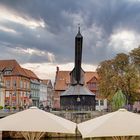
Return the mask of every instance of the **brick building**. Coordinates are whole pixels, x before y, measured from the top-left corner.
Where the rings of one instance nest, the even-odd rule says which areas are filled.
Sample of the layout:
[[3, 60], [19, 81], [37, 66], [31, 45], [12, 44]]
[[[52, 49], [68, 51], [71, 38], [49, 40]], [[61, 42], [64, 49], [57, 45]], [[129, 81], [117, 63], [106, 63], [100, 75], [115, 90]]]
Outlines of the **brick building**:
[[53, 88], [51, 81], [52, 80], [43, 80], [39, 79], [37, 75], [32, 71], [21, 67], [16, 60], [0, 60], [0, 106], [4, 106], [17, 107], [22, 107], [26, 108], [32, 105], [32, 106], [36, 106], [39, 107], [42, 94], [42, 85], [45, 86], [43, 93], [46, 98], [47, 101], [46, 106], [48, 106], [51, 108], [52, 108], [52, 104]]
[[[54, 103], [53, 105], [54, 109], [58, 109], [59, 111], [60, 107], [60, 94], [66, 90], [67, 90], [70, 85], [70, 71], [61, 71], [60, 72], [59, 67], [57, 67], [56, 76], [55, 75], [54, 91], [54, 99], [53, 103]], [[87, 88], [95, 94], [96, 94], [96, 109], [99, 110], [106, 109], [107, 107], [107, 101], [99, 98], [98, 91], [97, 82], [98, 84], [98, 76], [97, 72], [86, 71], [84, 76], [85, 78], [85, 83], [84, 83]]]
[[16, 60], [0, 60], [0, 71], [1, 71], [3, 75], [3, 79], [5, 88], [4, 93], [4, 104], [8, 106], [16, 106], [14, 107], [25, 106], [25, 107], [27, 106], [31, 103], [30, 102], [29, 98], [31, 89], [30, 88], [30, 80], [29, 76], [25, 73], [24, 69], [18, 64]]

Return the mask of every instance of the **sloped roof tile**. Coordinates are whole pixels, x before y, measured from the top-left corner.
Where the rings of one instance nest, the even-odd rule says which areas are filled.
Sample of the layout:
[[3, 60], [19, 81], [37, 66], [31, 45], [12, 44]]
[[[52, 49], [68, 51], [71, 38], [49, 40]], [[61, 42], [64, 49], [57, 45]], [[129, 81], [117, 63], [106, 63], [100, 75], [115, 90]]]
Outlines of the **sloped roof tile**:
[[12, 68], [10, 69], [12, 70], [11, 73], [12, 71], [11, 75], [21, 75], [27, 77], [28, 77], [28, 76], [18, 63], [16, 60], [0, 60], [0, 70], [3, 71], [6, 69]]
[[47, 85], [49, 81], [49, 79], [42, 79], [42, 83]]
[[24, 68], [22, 68], [28, 76], [29, 77], [32, 79], [36, 79], [39, 80], [39, 79], [36, 74], [32, 71]]
[[[68, 88], [68, 84], [70, 84], [70, 71], [57, 71], [56, 74], [56, 76], [54, 88], [56, 90], [66, 90]], [[97, 72], [93, 72], [87, 71], [85, 73], [85, 83], [86, 83], [92, 79], [94, 77], [96, 77], [98, 80], [98, 76]]]

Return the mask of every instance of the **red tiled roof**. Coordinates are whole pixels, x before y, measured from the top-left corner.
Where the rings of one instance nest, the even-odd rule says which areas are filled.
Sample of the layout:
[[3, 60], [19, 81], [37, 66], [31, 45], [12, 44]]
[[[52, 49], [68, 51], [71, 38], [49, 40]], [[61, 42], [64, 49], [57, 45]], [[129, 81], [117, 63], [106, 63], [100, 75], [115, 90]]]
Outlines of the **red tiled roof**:
[[[56, 90], [66, 90], [68, 88], [68, 84], [70, 84], [70, 71], [57, 71], [56, 74], [56, 76], [54, 88]], [[86, 83], [92, 79], [94, 77], [96, 77], [98, 80], [98, 76], [97, 72], [92, 72], [88, 71], [86, 72], [85, 73], [85, 83]]]
[[28, 76], [29, 77], [32, 79], [36, 79], [39, 80], [39, 79], [35, 73], [33, 71], [23, 68], [23, 69]]
[[48, 79], [43, 79], [41, 80], [43, 84], [47, 85], [50, 80]]
[[71, 83], [70, 82], [70, 71], [58, 71], [57, 73], [56, 71], [56, 76], [55, 87], [54, 85], [55, 90], [66, 90], [67, 88], [67, 84]]
[[97, 72], [94, 72], [88, 71], [86, 72], [85, 73], [85, 81], [86, 83], [90, 81], [93, 77], [96, 77], [98, 80], [98, 76]]
[[3, 71], [5, 70], [3, 69], [11, 69], [12, 71], [11, 75], [21, 75], [27, 77], [28, 77], [28, 76], [18, 63], [16, 60], [0, 60], [0, 70]]

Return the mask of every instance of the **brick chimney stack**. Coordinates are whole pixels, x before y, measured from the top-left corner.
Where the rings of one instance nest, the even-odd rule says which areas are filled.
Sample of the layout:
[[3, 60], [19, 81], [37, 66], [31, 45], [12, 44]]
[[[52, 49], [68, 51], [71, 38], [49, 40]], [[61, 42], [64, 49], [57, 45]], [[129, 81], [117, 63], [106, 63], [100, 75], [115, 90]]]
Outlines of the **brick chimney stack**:
[[56, 69], [58, 73], [59, 71], [59, 67], [57, 65]]

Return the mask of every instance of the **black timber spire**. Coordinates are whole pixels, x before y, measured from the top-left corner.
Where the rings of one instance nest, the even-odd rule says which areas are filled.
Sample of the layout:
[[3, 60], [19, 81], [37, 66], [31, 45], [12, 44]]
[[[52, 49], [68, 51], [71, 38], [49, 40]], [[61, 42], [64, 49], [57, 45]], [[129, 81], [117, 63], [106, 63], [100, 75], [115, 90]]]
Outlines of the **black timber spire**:
[[74, 85], [79, 84], [83, 85], [84, 81], [83, 80], [82, 74], [83, 76], [83, 71], [81, 67], [82, 59], [82, 51], [83, 37], [81, 34], [80, 29], [80, 27], [78, 27], [78, 32], [75, 38], [75, 63], [73, 71], [71, 73], [71, 84]]

